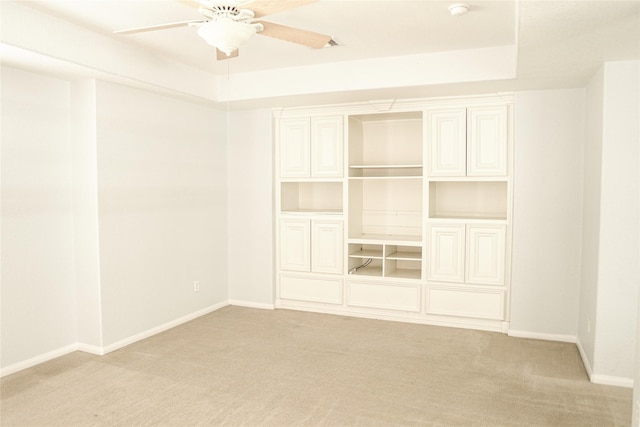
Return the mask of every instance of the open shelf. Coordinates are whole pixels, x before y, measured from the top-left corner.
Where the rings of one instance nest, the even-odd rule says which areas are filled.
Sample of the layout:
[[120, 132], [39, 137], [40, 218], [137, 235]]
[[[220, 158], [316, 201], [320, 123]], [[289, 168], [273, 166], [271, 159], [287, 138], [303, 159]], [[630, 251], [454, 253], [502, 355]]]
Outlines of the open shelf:
[[406, 246], [391, 244], [353, 243], [350, 239], [349, 248], [348, 274], [352, 275], [420, 280], [422, 273], [422, 248], [420, 244], [416, 243], [410, 246]]
[[387, 259], [398, 260], [411, 261], [420, 260], [421, 258], [421, 253], [419, 252], [397, 251], [386, 256]]
[[367, 258], [378, 259], [382, 259], [383, 257], [383, 253], [381, 249], [382, 248], [378, 249], [361, 249], [357, 250], [352, 253], [349, 254], [350, 257], [357, 258], [362, 258], [369, 259]]
[[359, 115], [349, 116], [349, 156], [350, 176], [366, 176], [366, 174], [382, 174], [422, 176], [423, 121], [421, 112], [406, 112], [402, 113], [394, 113]]
[[406, 165], [354, 165], [350, 166], [349, 177], [353, 179], [378, 178], [407, 178], [422, 177], [423, 175], [423, 169], [421, 164], [408, 164]]
[[507, 220], [507, 181], [431, 181], [429, 185], [429, 219], [474, 219]]
[[363, 235], [422, 236], [422, 196], [423, 180], [418, 178], [400, 180], [392, 179], [349, 179], [349, 229], [350, 237], [357, 237]]
[[299, 214], [303, 215], [314, 214], [341, 215], [343, 212], [343, 196], [342, 191], [343, 187], [341, 182], [281, 182], [281, 212], [288, 214]]

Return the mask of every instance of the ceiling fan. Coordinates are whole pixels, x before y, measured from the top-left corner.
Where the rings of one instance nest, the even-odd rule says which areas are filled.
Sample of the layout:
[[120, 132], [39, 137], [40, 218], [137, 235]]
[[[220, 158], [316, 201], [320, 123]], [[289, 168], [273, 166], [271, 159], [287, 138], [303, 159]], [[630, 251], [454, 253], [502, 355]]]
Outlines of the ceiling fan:
[[177, 0], [181, 2], [198, 8], [204, 19], [169, 23], [114, 31], [114, 34], [128, 34], [166, 29], [185, 26], [197, 27], [197, 34], [209, 44], [215, 47], [217, 52], [217, 59], [226, 59], [238, 56], [238, 47], [246, 43], [255, 33], [303, 45], [316, 49], [337, 44], [330, 36], [305, 30], [256, 19], [271, 14], [287, 10], [315, 2], [315, 0]]

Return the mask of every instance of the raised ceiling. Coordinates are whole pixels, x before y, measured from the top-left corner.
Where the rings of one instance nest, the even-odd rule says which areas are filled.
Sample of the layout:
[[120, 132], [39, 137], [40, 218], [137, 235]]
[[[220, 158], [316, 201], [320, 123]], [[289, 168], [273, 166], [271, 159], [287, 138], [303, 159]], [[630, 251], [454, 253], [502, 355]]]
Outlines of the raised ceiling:
[[[226, 74], [229, 67], [233, 73], [249, 72], [259, 70], [310, 65], [341, 61], [386, 57], [515, 44], [515, 1], [469, 1], [470, 11], [464, 16], [452, 17], [448, 11], [449, 1], [418, 1], [384, 0], [348, 1], [320, 0], [314, 3], [267, 16], [265, 20], [309, 30], [333, 36], [339, 43], [338, 47], [315, 50], [295, 44], [257, 35], [240, 49], [240, 56], [229, 61], [216, 61], [213, 49], [197, 36], [195, 28], [185, 27], [127, 35], [120, 35], [115, 37], [162, 53], [182, 62], [215, 74]], [[188, 6], [188, 1], [154, 0], [115, 1], [111, 0], [48, 0], [32, 2], [35, 6], [96, 31], [109, 34], [114, 30], [178, 21], [202, 19], [196, 8]]]
[[[68, 24], [101, 38], [82, 37], [59, 43], [66, 38], [42, 32], [40, 38], [50, 37], [52, 46], [20, 34], [19, 16], [3, 19], [3, 61], [9, 65], [27, 64], [26, 56], [12, 58], [16, 46], [46, 53], [30, 60], [32, 67], [45, 56], [50, 60], [45, 66], [52, 70], [66, 63], [113, 75], [126, 75], [126, 64], [109, 68], [108, 60], [101, 66], [99, 52], [84, 64], [75, 54], [94, 40], [130, 48], [189, 68], [217, 80], [214, 86], [193, 82], [192, 87], [176, 90], [201, 96], [206, 99], [244, 102], [261, 99], [263, 105], [285, 105], [301, 101], [303, 94], [313, 94], [318, 102], [429, 96], [509, 90], [582, 87], [604, 61], [640, 60], [640, 1], [466, 1], [470, 12], [460, 17], [450, 16], [447, 7], [459, 1], [345, 0], [324, 0], [266, 17], [270, 21], [331, 35], [340, 46], [317, 50], [257, 35], [241, 48], [239, 58], [216, 62], [214, 50], [198, 37], [194, 28], [186, 27], [128, 35], [113, 35], [113, 30], [201, 18], [198, 11], [184, 0], [48, 0], [44, 1], [19, 1], [19, 6]], [[161, 77], [150, 84], [173, 89]], [[154, 66], [146, 57], [139, 65]], [[139, 76], [130, 75], [131, 80], [145, 80]], [[164, 63], [155, 58], [159, 71]], [[10, 2], [3, 0], [0, 4], [3, 8]]]

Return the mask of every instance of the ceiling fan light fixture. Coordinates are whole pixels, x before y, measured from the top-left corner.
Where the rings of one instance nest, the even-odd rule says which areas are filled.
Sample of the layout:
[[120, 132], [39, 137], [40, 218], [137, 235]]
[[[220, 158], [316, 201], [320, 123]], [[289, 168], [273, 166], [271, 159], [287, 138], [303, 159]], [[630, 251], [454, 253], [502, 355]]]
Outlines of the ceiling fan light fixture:
[[452, 16], [459, 16], [463, 15], [468, 12], [469, 8], [469, 6], [465, 4], [459, 3], [455, 4], [453, 4], [448, 7], [449, 11]]
[[255, 33], [262, 30], [262, 24], [252, 24], [236, 21], [230, 18], [223, 18], [216, 20], [207, 22], [199, 27], [197, 31], [198, 35], [206, 41], [210, 45], [215, 47], [229, 56], [242, 45], [248, 41]]

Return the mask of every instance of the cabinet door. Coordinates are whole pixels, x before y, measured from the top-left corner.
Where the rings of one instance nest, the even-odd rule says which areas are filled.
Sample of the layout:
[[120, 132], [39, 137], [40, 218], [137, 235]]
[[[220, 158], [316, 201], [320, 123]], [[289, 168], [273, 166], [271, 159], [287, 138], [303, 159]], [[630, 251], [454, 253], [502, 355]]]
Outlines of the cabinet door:
[[429, 157], [428, 162], [428, 174], [431, 176], [465, 176], [466, 172], [466, 108], [450, 110], [432, 111], [427, 112], [427, 124], [428, 128], [427, 139], [428, 153]]
[[311, 240], [311, 271], [318, 273], [328, 273], [343, 274], [343, 227], [341, 222], [312, 221]]
[[467, 225], [467, 273], [466, 282], [475, 284], [504, 285], [505, 254], [505, 226], [483, 226]]
[[282, 270], [310, 272], [310, 220], [281, 220], [280, 258], [280, 264]]
[[280, 176], [284, 178], [305, 177], [310, 177], [310, 121], [306, 118], [301, 119], [283, 119], [280, 123], [279, 148], [280, 150]]
[[507, 106], [487, 107], [468, 108], [467, 176], [505, 176], [507, 172], [507, 140], [508, 136], [507, 123]]
[[311, 118], [311, 175], [314, 177], [343, 177], [343, 119], [340, 115], [339, 117]]
[[428, 280], [433, 281], [455, 282], [460, 283], [464, 282], [465, 275], [464, 270], [465, 265], [464, 261], [465, 225], [431, 225], [429, 228], [429, 263]]

